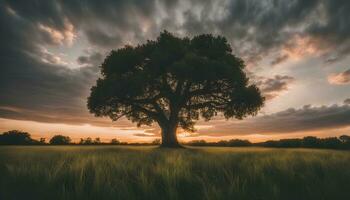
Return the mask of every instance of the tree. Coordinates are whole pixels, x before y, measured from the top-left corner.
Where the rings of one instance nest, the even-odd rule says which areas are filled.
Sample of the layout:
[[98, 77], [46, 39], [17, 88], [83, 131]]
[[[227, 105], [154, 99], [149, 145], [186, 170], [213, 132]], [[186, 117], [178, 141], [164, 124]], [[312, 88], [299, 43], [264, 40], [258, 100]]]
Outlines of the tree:
[[248, 140], [232, 139], [228, 141], [227, 144], [229, 146], [237, 147], [244, 146], [250, 146], [251, 144]]
[[112, 139], [110, 143], [114, 145], [120, 144], [120, 141], [114, 138], [115, 139]]
[[86, 139], [81, 138], [80, 141], [79, 145], [80, 144], [85, 145], [90, 145], [94, 144], [94, 142], [91, 137], [87, 137]]
[[40, 138], [39, 143], [40, 144], [46, 144], [46, 138]]
[[24, 145], [33, 144], [34, 141], [31, 137], [29, 133], [16, 130], [13, 130], [5, 132], [1, 135], [0, 136], [0, 144], [5, 145]]
[[307, 136], [303, 138], [302, 141], [302, 145], [305, 147], [317, 147], [319, 145], [320, 141], [321, 140], [316, 137], [312, 136]]
[[153, 145], [157, 145], [161, 144], [161, 140], [159, 139], [155, 139], [150, 143]]
[[96, 85], [91, 88], [91, 92], [87, 104], [89, 111], [99, 117], [108, 116], [114, 121], [124, 117], [140, 125], [151, 125], [155, 122], [161, 127], [162, 147], [179, 147], [176, 132], [178, 127], [191, 132], [195, 131], [194, 127], [195, 121], [201, 118], [209, 120], [221, 112], [226, 119], [233, 118], [241, 119], [249, 115], [255, 115], [263, 105], [264, 99], [256, 85], [250, 84], [244, 70], [245, 64], [241, 59], [232, 54], [232, 50], [226, 39], [221, 36], [214, 36], [210, 34], [199, 35], [192, 38], [179, 38], [164, 30], [155, 41], [149, 41], [135, 47], [129, 46], [111, 51], [102, 64], [101, 69], [102, 77], [97, 80]]
[[342, 143], [350, 143], [350, 136], [346, 135], [341, 135], [339, 138]]
[[53, 136], [50, 140], [49, 143], [55, 145], [66, 145], [71, 143], [71, 141], [70, 137], [61, 135], [57, 135]]
[[93, 142], [93, 144], [101, 144], [101, 141], [99, 137], [95, 138], [95, 140]]
[[330, 148], [334, 149], [341, 148], [341, 146], [342, 142], [336, 137], [327, 137], [329, 138], [324, 138], [320, 139], [320, 143], [321, 143], [320, 147], [326, 148]]

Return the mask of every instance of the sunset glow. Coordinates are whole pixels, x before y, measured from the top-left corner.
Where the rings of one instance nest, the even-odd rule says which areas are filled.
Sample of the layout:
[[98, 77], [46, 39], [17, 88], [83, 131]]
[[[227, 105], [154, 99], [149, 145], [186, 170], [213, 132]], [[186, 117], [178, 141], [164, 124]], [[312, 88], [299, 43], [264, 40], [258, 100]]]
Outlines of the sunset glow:
[[254, 142], [285, 138], [302, 137], [309, 135], [321, 137], [337, 136], [350, 133], [350, 38], [349, 12], [330, 1], [318, 1], [303, 6], [304, 2], [294, 1], [285, 6], [267, 1], [257, 1], [253, 4], [234, 0], [220, 1], [179, 1], [172, 2], [154, 1], [137, 4], [132, 1], [111, 2], [98, 6], [92, 3], [82, 5], [51, 1], [40, 8], [31, 2], [18, 3], [6, 0], [1, 6], [0, 16], [2, 29], [7, 30], [1, 33], [0, 112], [0, 131], [17, 130], [27, 131], [35, 138], [50, 138], [56, 134], [69, 135], [75, 142], [85, 137], [100, 138], [104, 141], [109, 141], [114, 138], [128, 142], [148, 142], [160, 137], [160, 128], [156, 125], [138, 127], [125, 118], [115, 121], [105, 118], [98, 118], [89, 112], [86, 105], [90, 89], [101, 75], [99, 67], [111, 50], [120, 48], [126, 45], [134, 46], [156, 38], [164, 29], [180, 37], [192, 37], [199, 34], [208, 33], [225, 36], [232, 48], [232, 53], [244, 59], [249, 80], [258, 86], [267, 100], [257, 116], [246, 118], [242, 120], [226, 120], [220, 115], [210, 121], [199, 119], [194, 133], [178, 130], [179, 141], [203, 140], [214, 141], [236, 138], [247, 139]]

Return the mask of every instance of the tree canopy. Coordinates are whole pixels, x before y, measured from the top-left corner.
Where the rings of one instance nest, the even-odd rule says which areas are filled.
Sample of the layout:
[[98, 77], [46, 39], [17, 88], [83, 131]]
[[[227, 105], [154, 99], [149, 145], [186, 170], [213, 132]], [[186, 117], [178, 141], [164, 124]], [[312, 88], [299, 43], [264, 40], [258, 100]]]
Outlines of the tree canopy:
[[71, 143], [71, 138], [67, 136], [60, 135], [56, 135], [54, 136], [50, 139], [49, 143], [55, 145], [66, 145]]
[[33, 144], [34, 142], [34, 140], [33, 140], [28, 132], [25, 132], [16, 130], [13, 130], [5, 132], [4, 133], [0, 135], [0, 144], [9, 145], [20, 145]]
[[208, 34], [199, 35], [192, 38], [179, 38], [164, 30], [155, 41], [151, 40], [136, 46], [126, 46], [117, 50], [113, 50], [105, 59], [100, 68], [102, 77], [98, 79], [96, 85], [92, 87], [87, 106], [91, 112], [98, 116], [106, 116], [114, 120], [125, 117], [138, 125], [150, 125], [157, 122], [162, 130], [162, 145], [167, 146], [177, 146], [176, 129], [180, 127], [187, 131], [195, 131], [194, 127], [195, 121], [202, 118], [208, 121], [221, 112], [226, 119], [233, 118], [241, 119], [249, 115], [255, 115], [259, 109], [263, 106], [264, 100], [257, 86], [249, 83], [249, 80], [244, 71], [244, 61], [232, 54], [232, 50], [225, 37]]

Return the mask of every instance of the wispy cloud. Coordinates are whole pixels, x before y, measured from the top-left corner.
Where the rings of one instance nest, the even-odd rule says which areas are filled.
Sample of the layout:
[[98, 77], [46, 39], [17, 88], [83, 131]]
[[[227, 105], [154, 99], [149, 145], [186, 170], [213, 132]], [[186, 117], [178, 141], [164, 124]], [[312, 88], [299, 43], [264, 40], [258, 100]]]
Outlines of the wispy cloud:
[[328, 81], [330, 84], [339, 85], [350, 84], [350, 69], [345, 71], [344, 72], [331, 74], [328, 77]]

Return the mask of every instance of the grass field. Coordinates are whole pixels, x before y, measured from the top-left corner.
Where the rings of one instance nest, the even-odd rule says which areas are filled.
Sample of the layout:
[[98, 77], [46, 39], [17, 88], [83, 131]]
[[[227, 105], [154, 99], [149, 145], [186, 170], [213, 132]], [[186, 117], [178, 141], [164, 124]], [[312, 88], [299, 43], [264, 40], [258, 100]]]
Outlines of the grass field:
[[19, 147], [0, 147], [0, 199], [128, 199], [270, 199], [350, 199], [350, 151], [298, 149], [240, 148], [191, 148], [176, 150], [165, 150], [154, 147], [85, 146], [39, 146]]

